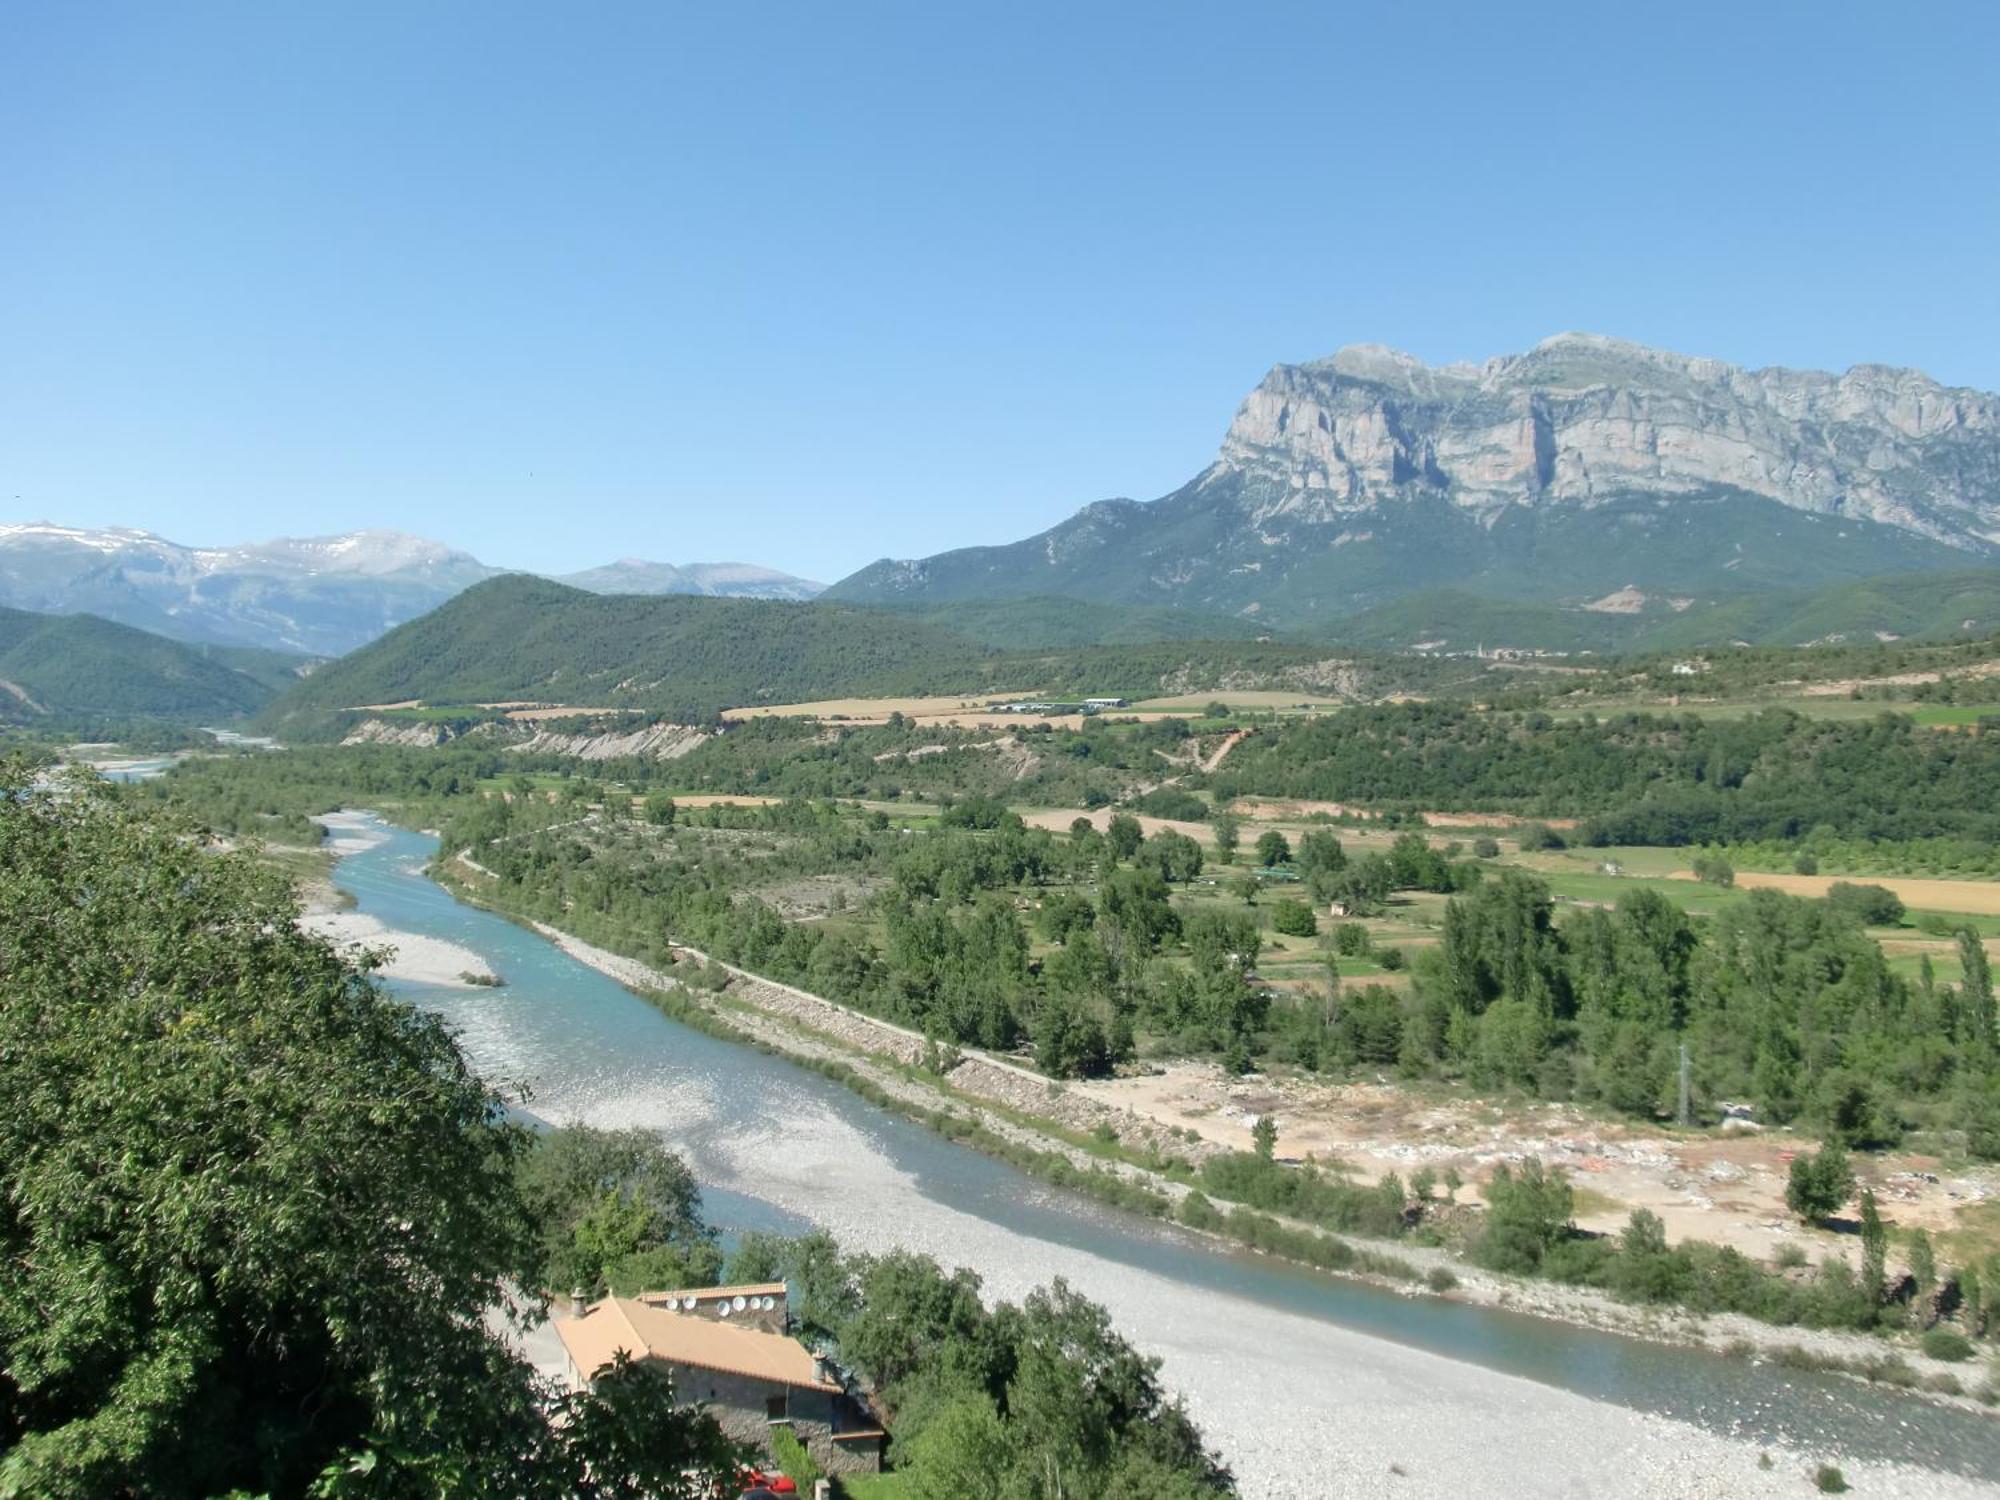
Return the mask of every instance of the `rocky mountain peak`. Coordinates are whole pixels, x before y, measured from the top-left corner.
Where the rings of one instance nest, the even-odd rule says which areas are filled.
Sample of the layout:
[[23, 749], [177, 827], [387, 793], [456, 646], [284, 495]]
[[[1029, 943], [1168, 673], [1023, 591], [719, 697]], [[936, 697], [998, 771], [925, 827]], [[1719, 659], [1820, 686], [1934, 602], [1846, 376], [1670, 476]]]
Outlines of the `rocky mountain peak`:
[[1756, 371], [1593, 334], [1564, 332], [1519, 355], [1438, 367], [1380, 345], [1352, 345], [1321, 361], [1275, 367], [1240, 406], [1210, 477], [1244, 478], [1253, 523], [1284, 515], [1333, 520], [1421, 497], [1438, 497], [1485, 517], [1514, 506], [1591, 505], [1639, 494], [1670, 496], [1728, 490], [1820, 514], [1868, 519], [1975, 552], [2000, 539], [2000, 397], [1941, 385], [1918, 371], [1863, 364], [1841, 374], [1773, 368]]

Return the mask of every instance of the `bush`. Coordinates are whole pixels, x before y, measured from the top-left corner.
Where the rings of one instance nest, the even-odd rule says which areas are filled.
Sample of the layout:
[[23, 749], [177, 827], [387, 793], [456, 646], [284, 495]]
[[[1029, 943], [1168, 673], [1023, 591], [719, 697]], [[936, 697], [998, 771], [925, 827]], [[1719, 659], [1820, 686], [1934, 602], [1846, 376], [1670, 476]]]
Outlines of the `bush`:
[[1697, 879], [1704, 883], [1730, 888], [1735, 882], [1735, 872], [1732, 865], [1720, 855], [1704, 853], [1695, 857], [1692, 863], [1692, 870]]
[[1855, 1182], [1845, 1148], [1836, 1141], [1829, 1141], [1820, 1151], [1809, 1156], [1801, 1152], [1792, 1162], [1786, 1192], [1786, 1205], [1803, 1220], [1814, 1222], [1825, 1219], [1843, 1206], [1854, 1190]]
[[1371, 943], [1370, 935], [1366, 926], [1358, 922], [1345, 922], [1335, 930], [1335, 949], [1341, 956], [1358, 957], [1368, 953]]
[[1210, 807], [1200, 798], [1180, 788], [1162, 787], [1146, 793], [1134, 799], [1131, 804], [1137, 811], [1154, 817], [1180, 821], [1200, 821], [1209, 817]]
[[1891, 926], [1899, 924], [1905, 912], [1904, 903], [1893, 892], [1879, 885], [1853, 883], [1841, 881], [1833, 884], [1828, 890], [1825, 898], [1830, 906], [1855, 918], [1864, 926]]
[[1956, 1363], [1970, 1359], [1975, 1351], [1971, 1341], [1955, 1330], [1939, 1327], [1928, 1330], [1922, 1337], [1920, 1347], [1926, 1357], [1945, 1362]]
[[1430, 1290], [1437, 1293], [1445, 1293], [1458, 1288], [1459, 1280], [1451, 1270], [1440, 1266], [1432, 1269], [1426, 1276], [1425, 1281]]
[[1500, 852], [1500, 847], [1497, 841], [1490, 836], [1481, 836], [1474, 839], [1470, 847], [1475, 858], [1490, 859], [1497, 857]]
[[1284, 898], [1275, 902], [1271, 910], [1272, 928], [1280, 934], [1302, 937], [1312, 937], [1318, 929], [1313, 909], [1303, 902], [1292, 898]]
[[1518, 847], [1525, 852], [1562, 849], [1567, 846], [1561, 835], [1543, 823], [1531, 823], [1521, 827], [1517, 834]]
[[1807, 851], [1801, 851], [1795, 858], [1793, 864], [1794, 872], [1800, 875], [1811, 876], [1819, 874], [1819, 863], [1815, 855]]
[[824, 1475], [805, 1447], [793, 1432], [781, 1425], [769, 1428], [771, 1452], [781, 1471], [795, 1483], [802, 1494], [810, 1495]]
[[1814, 1474], [1814, 1483], [1817, 1490], [1823, 1493], [1846, 1493], [1850, 1488], [1842, 1472], [1837, 1466], [1829, 1464], [1821, 1464]]

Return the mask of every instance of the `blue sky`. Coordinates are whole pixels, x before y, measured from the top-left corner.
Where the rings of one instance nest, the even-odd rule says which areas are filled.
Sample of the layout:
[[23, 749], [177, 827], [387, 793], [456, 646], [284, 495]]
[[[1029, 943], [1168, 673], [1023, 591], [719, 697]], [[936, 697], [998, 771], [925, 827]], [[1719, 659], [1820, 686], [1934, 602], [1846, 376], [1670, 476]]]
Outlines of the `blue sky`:
[[1913, 363], [1952, 383], [2000, 388], [2000, 7], [1989, 5], [1007, 5], [137, 4], [13, 1], [0, 27], [0, 518], [140, 525], [192, 543], [385, 525], [441, 537], [495, 563], [560, 571], [628, 554], [675, 561], [749, 559], [832, 580], [874, 558], [1024, 536], [1105, 495], [1159, 496], [1206, 464], [1236, 404], [1269, 365], [1368, 340], [1444, 361], [1512, 351], [1575, 327], [1753, 364]]

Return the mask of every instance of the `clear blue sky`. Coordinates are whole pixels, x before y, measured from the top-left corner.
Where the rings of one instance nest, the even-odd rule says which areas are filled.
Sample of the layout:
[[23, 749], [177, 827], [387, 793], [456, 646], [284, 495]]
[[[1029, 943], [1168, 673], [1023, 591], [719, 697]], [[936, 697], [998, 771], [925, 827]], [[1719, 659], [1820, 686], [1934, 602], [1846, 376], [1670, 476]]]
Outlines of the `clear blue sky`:
[[1486, 357], [1577, 327], [1752, 364], [1914, 363], [1948, 382], [2000, 388], [2000, 5], [1491, 5], [868, 4], [120, 3], [13, 0], [0, 20], [0, 518], [140, 525], [192, 543], [387, 525], [444, 538], [498, 564], [559, 570], [624, 556], [755, 560], [831, 580], [874, 558], [1021, 537], [1104, 495], [1159, 496], [1204, 466], [1239, 399], [1270, 365], [1373, 340], [1437, 360]]

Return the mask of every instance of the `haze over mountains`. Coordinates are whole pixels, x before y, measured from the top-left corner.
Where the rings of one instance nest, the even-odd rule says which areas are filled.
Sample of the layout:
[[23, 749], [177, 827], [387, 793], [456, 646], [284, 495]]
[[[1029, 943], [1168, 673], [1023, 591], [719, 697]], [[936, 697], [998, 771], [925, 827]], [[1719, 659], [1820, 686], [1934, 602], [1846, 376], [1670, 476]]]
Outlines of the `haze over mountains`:
[[1874, 575], [1989, 568], [2000, 555], [2000, 397], [1942, 386], [1919, 372], [1863, 364], [1843, 374], [1741, 368], [1590, 335], [1562, 334], [1519, 356], [1435, 368], [1379, 346], [1351, 346], [1320, 362], [1274, 368], [1240, 406], [1215, 462], [1181, 489], [1152, 503], [1104, 500], [1028, 540], [870, 566], [831, 587], [828, 599], [929, 604], [1034, 594], [1174, 607], [1251, 618], [1278, 629], [1318, 628], [1422, 591], [1446, 587], [1482, 598], [1584, 610], [1615, 594], [1620, 610], [1674, 612], [1772, 589], [1801, 589]]
[[[40, 523], [0, 523], [0, 607], [55, 613], [88, 613], [184, 641], [269, 647], [311, 655], [340, 655], [437, 606], [473, 584], [506, 572], [439, 542], [382, 529], [212, 548], [186, 547], [147, 532], [125, 528], [90, 529]], [[685, 593], [732, 597], [810, 598], [822, 586], [772, 570], [736, 563], [676, 566], [627, 560], [565, 579], [595, 592], [657, 594]]]

